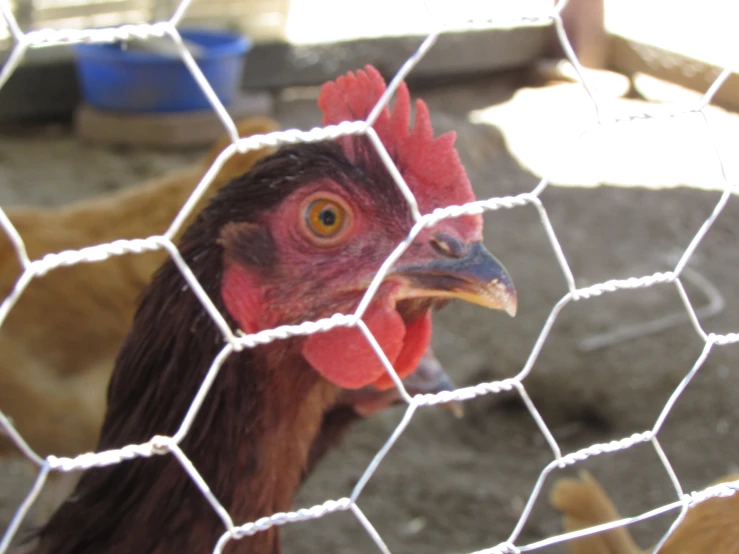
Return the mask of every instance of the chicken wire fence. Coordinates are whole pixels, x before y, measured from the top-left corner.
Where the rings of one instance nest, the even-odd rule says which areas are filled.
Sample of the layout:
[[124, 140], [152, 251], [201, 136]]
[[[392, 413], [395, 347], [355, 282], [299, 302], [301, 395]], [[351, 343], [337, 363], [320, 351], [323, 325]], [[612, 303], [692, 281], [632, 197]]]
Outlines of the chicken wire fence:
[[[177, 28], [192, 0], [182, 0], [168, 21], [103, 29], [22, 31], [13, 15], [8, 0], [0, 0], [0, 10], [14, 39], [14, 47], [0, 74], [0, 87], [4, 86], [30, 49], [73, 43], [102, 43], [133, 38], [169, 37], [230, 135], [232, 143], [219, 154], [165, 233], [140, 239], [124, 240], [46, 255], [33, 261], [28, 257], [23, 239], [0, 207], [0, 225], [11, 241], [23, 270], [11, 293], [0, 303], [0, 326], [31, 280], [61, 266], [102, 261], [110, 257], [166, 249], [225, 339], [177, 432], [171, 436], [156, 436], [147, 442], [96, 453], [87, 453], [71, 458], [37, 455], [0, 411], [0, 428], [9, 436], [21, 452], [39, 467], [37, 479], [0, 540], [0, 554], [4, 554], [51, 471], [64, 472], [116, 464], [131, 458], [174, 455], [222, 521], [226, 530], [214, 546], [213, 553], [221, 553], [227, 543], [279, 525], [314, 519], [338, 511], [351, 511], [383, 553], [390, 551], [358, 505], [362, 491], [419, 408], [452, 401], [466, 401], [483, 395], [517, 391], [552, 451], [553, 460], [542, 469], [518, 521], [508, 539], [474, 554], [499, 554], [531, 551], [586, 535], [635, 523], [673, 510], [679, 514], [652, 552], [657, 552], [693, 506], [710, 498], [733, 495], [739, 487], [739, 481], [728, 482], [686, 494], [659, 442], [659, 431], [673, 406], [714, 348], [739, 342], [739, 333], [721, 334], [705, 333], [680, 279], [689, 259], [736, 189], [727, 178], [718, 148], [715, 153], [723, 176], [723, 192], [709, 217], [705, 220], [672, 270], [626, 279], [614, 279], [579, 289], [540, 197], [549, 184], [545, 177], [528, 193], [475, 201], [461, 206], [450, 206], [421, 215], [414, 196], [372, 126], [402, 81], [429, 50], [445, 27], [440, 22], [399, 70], [366, 120], [348, 122], [307, 131], [291, 130], [240, 138], [235, 124], [184, 45]], [[342, 136], [363, 134], [369, 138], [407, 201], [415, 223], [405, 240], [385, 259], [354, 314], [336, 314], [328, 318], [247, 334], [230, 328], [179, 253], [173, 238], [230, 156], [262, 147], [335, 139]], [[271, 514], [252, 522], [233, 521], [227, 509], [220, 503], [178, 444], [188, 432], [222, 364], [233, 352], [278, 340], [324, 331], [341, 326], [355, 326], [360, 329], [392, 378], [408, 408], [393, 433], [371, 461], [349, 496], [291, 512]], [[423, 229], [432, 227], [445, 218], [534, 205], [568, 286], [568, 292], [554, 305], [523, 367], [514, 377], [433, 394], [410, 396], [362, 318], [385, 275]], [[651, 429], [605, 443], [598, 443], [574, 452], [564, 453], [523, 386], [558, 315], [567, 304], [618, 291], [638, 289], [667, 284], [675, 285], [695, 331], [704, 342], [701, 354], [668, 399]], [[642, 443], [651, 443], [677, 493], [673, 502], [634, 516], [522, 545], [517, 541], [550, 473], [593, 457], [624, 450]], [[606, 117], [569, 42], [560, 15], [568, 0], [560, 0], [549, 12], [521, 13], [520, 3], [502, 14], [506, 24], [552, 23], [566, 55], [574, 68], [595, 110], [598, 126], [620, 122]], [[689, 114], [701, 114], [710, 134], [704, 110], [732, 71], [722, 71], [695, 107], [655, 117], [674, 117]], [[491, 20], [500, 21], [499, 5], [491, 3]], [[469, 21], [471, 28], [481, 21]]]

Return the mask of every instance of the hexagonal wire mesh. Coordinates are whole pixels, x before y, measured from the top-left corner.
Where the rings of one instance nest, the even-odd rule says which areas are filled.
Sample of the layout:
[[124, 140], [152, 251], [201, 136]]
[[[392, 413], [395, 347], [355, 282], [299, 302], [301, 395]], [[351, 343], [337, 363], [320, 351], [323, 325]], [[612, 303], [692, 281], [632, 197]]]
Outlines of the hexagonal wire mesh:
[[[52, 470], [63, 472], [115, 464], [130, 458], [174, 455], [223, 522], [226, 529], [212, 551], [219, 554], [227, 543], [278, 525], [313, 519], [338, 511], [351, 511], [384, 553], [390, 552], [357, 503], [361, 492], [385, 456], [405, 430], [418, 408], [455, 400], [462, 401], [488, 394], [517, 390], [552, 450], [553, 460], [543, 469], [508, 540], [474, 554], [499, 554], [534, 550], [581, 536], [631, 524], [673, 510], [680, 510], [676, 519], [654, 549], [656, 553], [692, 506], [713, 497], [733, 495], [739, 486], [739, 481], [723, 483], [686, 495], [657, 437], [669, 412], [714, 347], [739, 342], [739, 333], [720, 335], [704, 331], [680, 279], [687, 262], [736, 189], [729, 183], [717, 148], [716, 155], [724, 176], [724, 190], [713, 211], [692, 239], [672, 271], [625, 279], [611, 280], [584, 288], [578, 288], [540, 197], [548, 185], [546, 177], [530, 192], [508, 197], [496, 197], [459, 206], [451, 206], [421, 215], [414, 196], [371, 126], [403, 80], [435, 42], [443, 26], [430, 34], [400, 69], [366, 121], [356, 121], [307, 131], [291, 130], [240, 138], [234, 123], [183, 44], [177, 26], [191, 1], [182, 0], [171, 19], [148, 25], [127, 25], [108, 29], [22, 31], [13, 16], [8, 0], [0, 0], [0, 9], [16, 44], [0, 74], [0, 87], [5, 84], [30, 48], [84, 42], [101, 43], [134, 37], [169, 36], [231, 136], [232, 144], [222, 151], [163, 235], [131, 240], [121, 240], [71, 251], [63, 251], [30, 261], [22, 238], [0, 207], [0, 225], [11, 240], [23, 270], [10, 295], [0, 304], [0, 326], [31, 280], [61, 266], [99, 261], [118, 255], [165, 249], [222, 333], [225, 345], [214, 360], [178, 431], [172, 436], [156, 436], [142, 444], [132, 444], [116, 450], [82, 454], [70, 459], [50, 455], [44, 459], [37, 455], [1, 412], [0, 428], [12, 439], [20, 450], [40, 468], [37, 479], [0, 541], [0, 554], [4, 553]], [[171, 241], [221, 168], [232, 155], [261, 147], [323, 140], [361, 133], [370, 139], [408, 203], [415, 223], [406, 239], [398, 245], [381, 266], [355, 313], [289, 326], [284, 326], [247, 335], [229, 327]], [[189, 429], [222, 364], [232, 352], [277, 340], [327, 330], [339, 326], [357, 326], [364, 334], [408, 404], [404, 417], [363, 473], [350, 496], [287, 513], [279, 513], [250, 522], [234, 522], [225, 507], [217, 499], [178, 445]], [[527, 205], [534, 205], [567, 282], [568, 292], [555, 304], [524, 365], [515, 377], [441, 393], [410, 396], [362, 318], [385, 275], [421, 231], [447, 218]], [[529, 374], [560, 311], [566, 304], [621, 290], [645, 288], [668, 283], [675, 285], [697, 334], [703, 339], [704, 347], [699, 357], [668, 399], [652, 428], [624, 438], [564, 454], [523, 386]], [[643, 442], [652, 444], [677, 492], [676, 501], [636, 516], [556, 536], [525, 545], [515, 544], [550, 472], [592, 457], [627, 449]], [[605, 120], [567, 37], [560, 14], [567, 0], [560, 0], [550, 13], [520, 15], [517, 22], [552, 21], [561, 43], [598, 115], [597, 126], [615, 122]], [[683, 112], [705, 115], [703, 111], [731, 72], [727, 69], [720, 74], [694, 108]]]

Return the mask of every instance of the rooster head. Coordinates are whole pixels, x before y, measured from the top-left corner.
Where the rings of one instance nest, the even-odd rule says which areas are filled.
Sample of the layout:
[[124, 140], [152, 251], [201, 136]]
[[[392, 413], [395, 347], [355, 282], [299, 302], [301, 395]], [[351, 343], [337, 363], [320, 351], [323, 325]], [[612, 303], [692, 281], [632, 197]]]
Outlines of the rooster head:
[[[220, 227], [218, 241], [224, 251], [224, 269], [221, 292], [226, 308], [246, 333], [354, 312], [385, 258], [407, 237], [414, 224], [409, 205], [370, 140], [364, 136], [346, 136], [333, 141], [284, 147], [261, 162], [248, 174], [230, 183], [219, 193], [217, 202], [229, 221]], [[517, 302], [513, 282], [504, 267], [482, 245], [482, 217], [477, 214], [448, 219], [422, 231], [386, 275], [362, 318], [401, 379], [414, 371], [429, 346], [431, 335], [431, 308], [456, 298], [515, 314]], [[386, 107], [372, 126], [417, 200], [421, 213], [476, 200], [454, 144], [454, 132], [434, 138], [427, 106], [421, 99], [415, 102], [415, 120], [411, 128], [411, 100], [405, 83], [399, 86], [392, 111]], [[297, 339], [301, 355], [319, 374], [345, 390], [372, 385], [382, 390], [394, 384], [362, 331], [356, 327], [338, 327]], [[323, 85], [318, 101], [325, 126], [366, 118], [387, 88], [377, 69], [367, 65], [364, 69]]]

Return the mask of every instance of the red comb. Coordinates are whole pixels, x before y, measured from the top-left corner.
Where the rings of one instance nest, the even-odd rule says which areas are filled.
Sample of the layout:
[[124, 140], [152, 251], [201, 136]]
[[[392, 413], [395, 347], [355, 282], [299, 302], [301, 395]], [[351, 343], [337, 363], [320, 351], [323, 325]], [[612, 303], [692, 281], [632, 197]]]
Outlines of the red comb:
[[[392, 113], [386, 105], [373, 126], [381, 140], [417, 199], [421, 213], [427, 213], [436, 208], [474, 201], [475, 196], [465, 170], [453, 145], [457, 135], [453, 131], [434, 138], [427, 105], [423, 100], [417, 99], [415, 121], [412, 130], [410, 126], [410, 96], [406, 83], [401, 83], [397, 90], [395, 103]], [[369, 64], [362, 70], [358, 70], [355, 74], [351, 72], [323, 85], [318, 100], [318, 104], [323, 113], [323, 125], [331, 125], [346, 121], [365, 120], [386, 90], [386, 85], [379, 71]], [[356, 161], [355, 141], [353, 136], [338, 139], [350, 160]]]

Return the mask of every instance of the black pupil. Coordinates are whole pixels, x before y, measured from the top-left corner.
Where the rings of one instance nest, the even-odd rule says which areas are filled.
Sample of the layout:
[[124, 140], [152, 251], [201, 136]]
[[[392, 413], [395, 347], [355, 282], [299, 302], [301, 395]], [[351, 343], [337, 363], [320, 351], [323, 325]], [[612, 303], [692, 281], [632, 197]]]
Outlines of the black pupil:
[[336, 215], [334, 211], [330, 209], [323, 209], [319, 215], [319, 219], [323, 225], [329, 227], [333, 226], [336, 222]]

